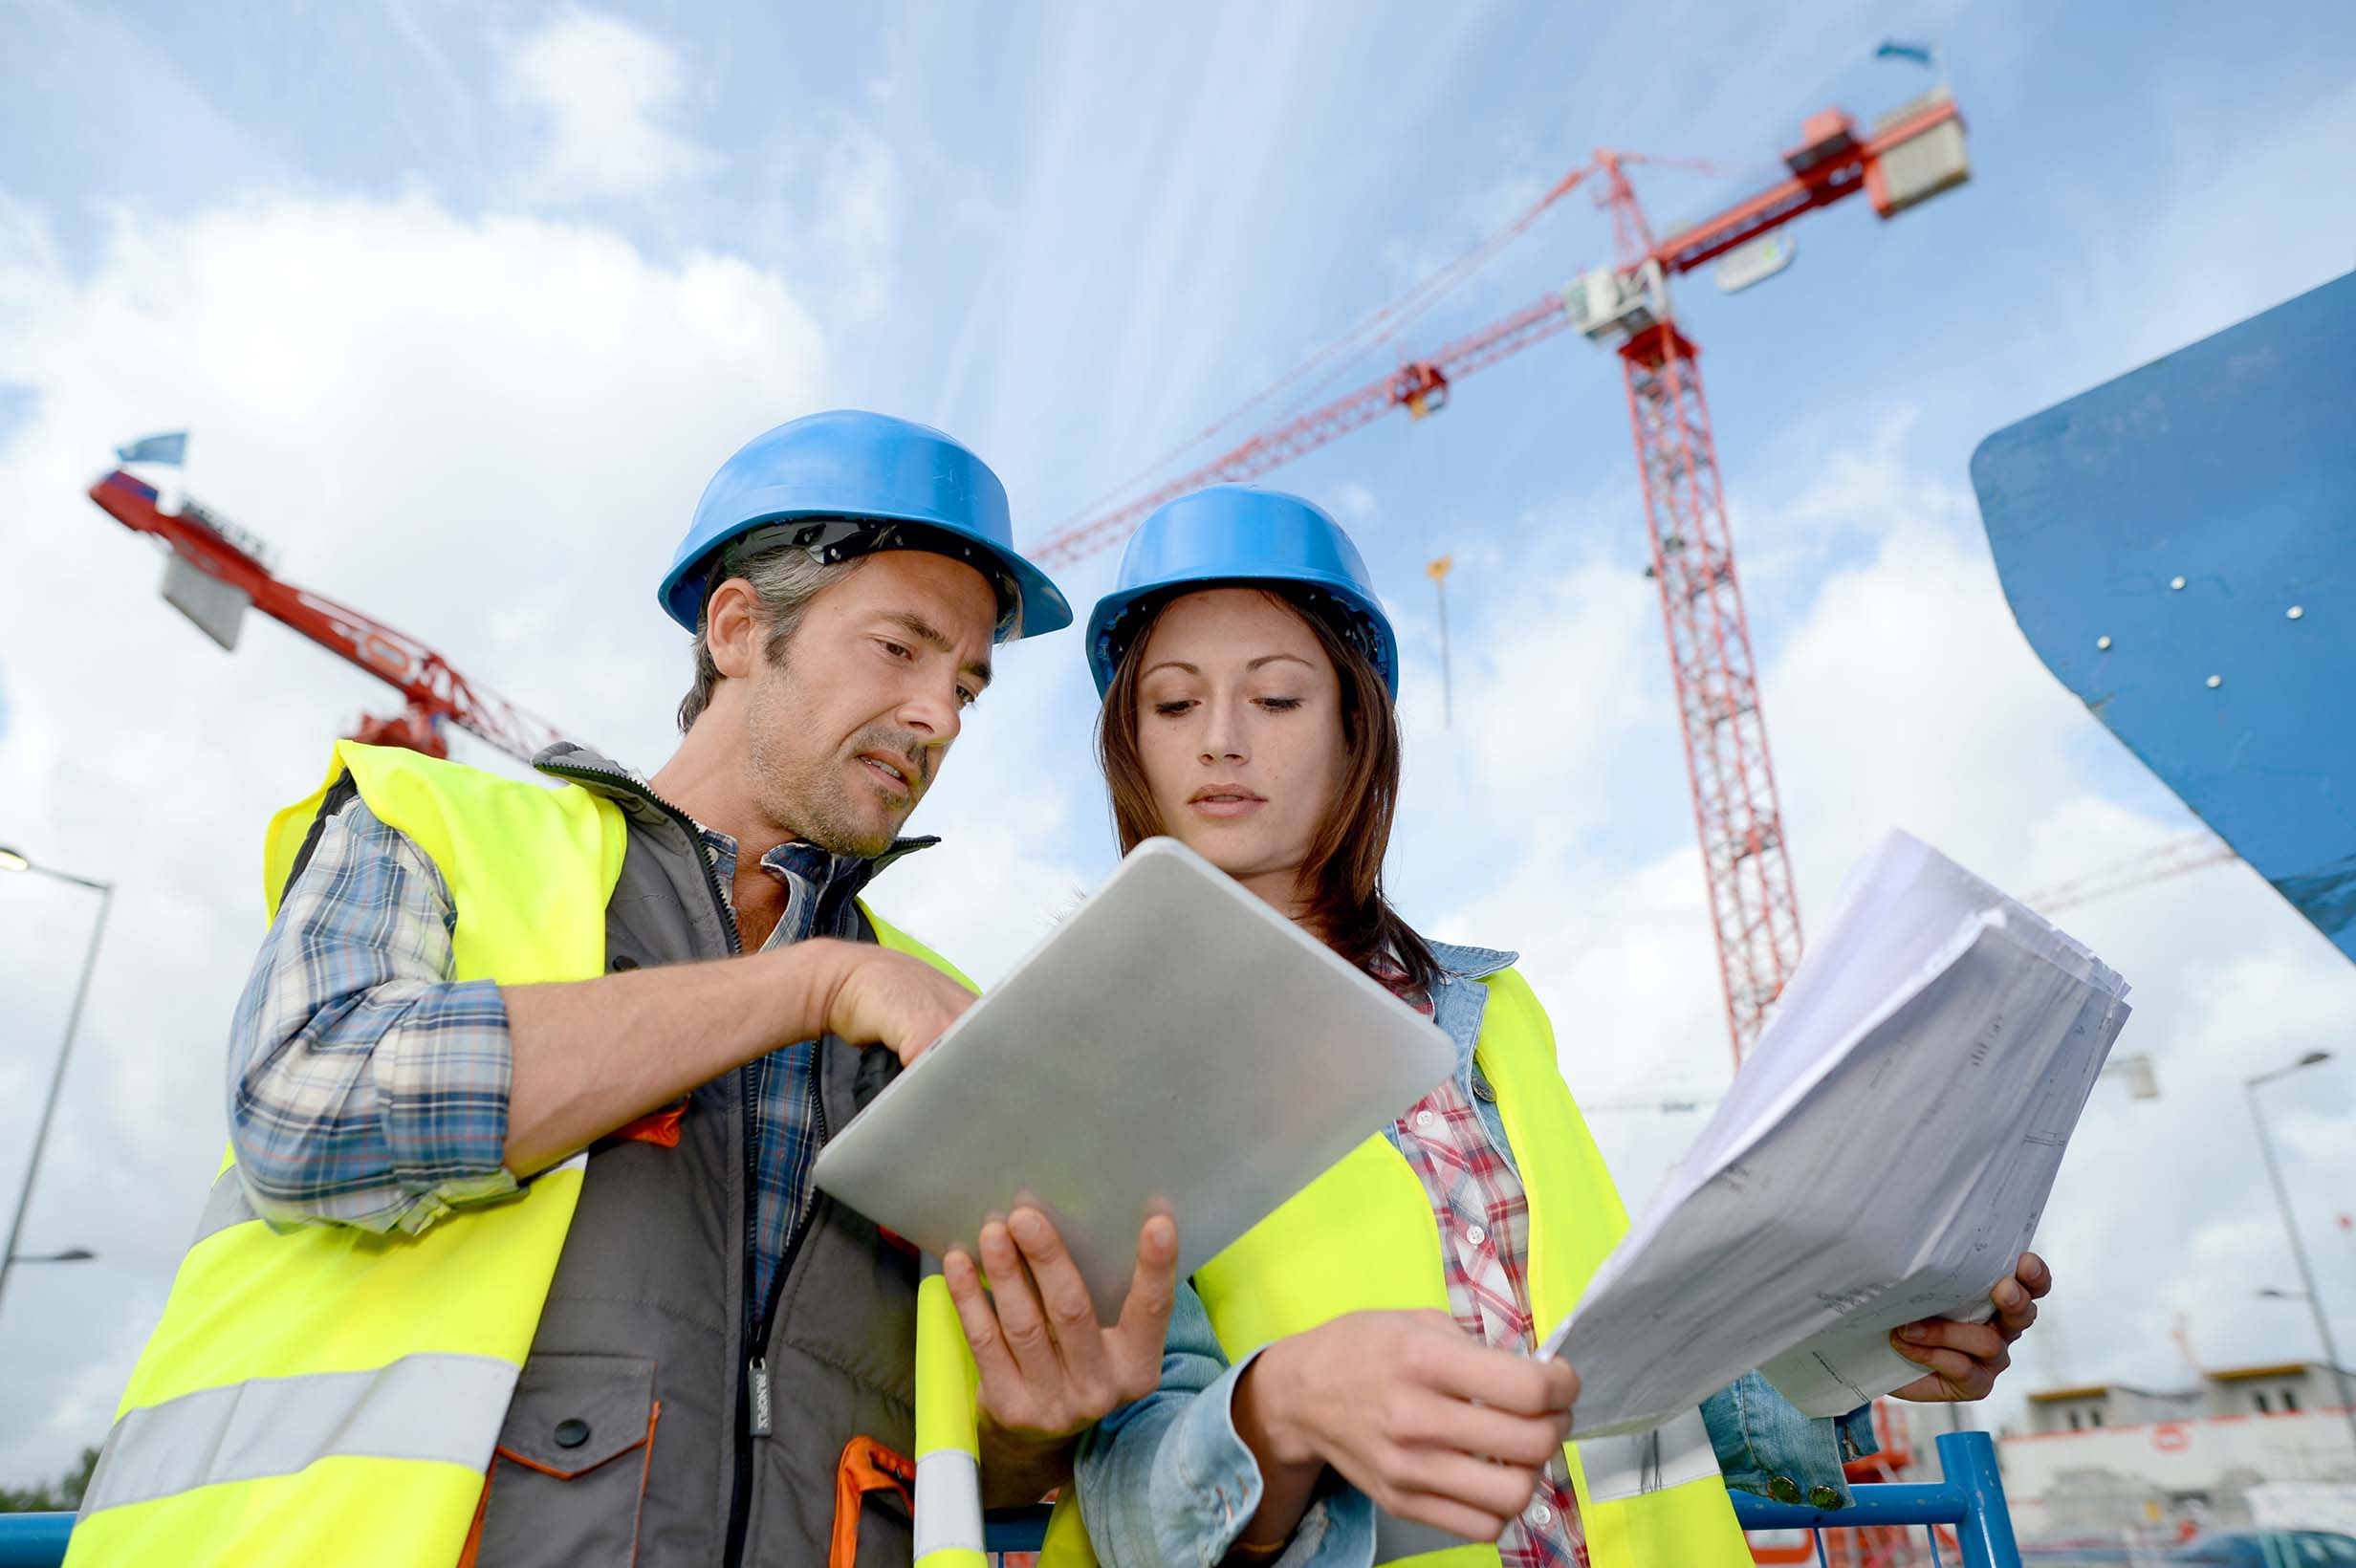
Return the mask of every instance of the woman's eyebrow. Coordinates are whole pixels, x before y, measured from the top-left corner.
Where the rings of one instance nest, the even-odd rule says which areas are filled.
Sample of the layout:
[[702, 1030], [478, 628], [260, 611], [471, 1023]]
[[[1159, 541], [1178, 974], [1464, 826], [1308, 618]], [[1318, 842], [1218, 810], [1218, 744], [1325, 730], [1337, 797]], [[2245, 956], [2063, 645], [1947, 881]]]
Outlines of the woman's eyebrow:
[[[1254, 672], [1266, 664], [1281, 661], [1297, 663], [1314, 670], [1315, 666], [1307, 660], [1297, 655], [1279, 652], [1261, 656], [1249, 662], [1245, 667], [1247, 673]], [[1203, 671], [1194, 664], [1174, 660], [1166, 660], [1157, 663], [1141, 673], [1141, 679], [1151, 675], [1164, 668], [1176, 668], [1198, 678]]]

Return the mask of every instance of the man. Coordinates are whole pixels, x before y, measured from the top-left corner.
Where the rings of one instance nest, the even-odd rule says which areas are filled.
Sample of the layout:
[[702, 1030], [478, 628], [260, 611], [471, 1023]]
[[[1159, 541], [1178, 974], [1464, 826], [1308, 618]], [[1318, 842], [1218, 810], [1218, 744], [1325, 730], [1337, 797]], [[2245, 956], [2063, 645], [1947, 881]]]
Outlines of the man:
[[[971, 1000], [955, 970], [866, 911], [857, 896], [884, 866], [932, 841], [897, 838], [990, 681], [993, 644], [1069, 623], [1062, 596], [1014, 550], [1004, 489], [978, 457], [936, 430], [867, 413], [836, 412], [788, 423], [745, 446], [709, 486], [659, 597], [696, 642], [680, 749], [650, 779], [570, 744], [536, 760], [556, 791], [392, 750], [341, 745], [323, 789], [273, 822], [266, 878], [275, 915], [232, 1024], [229, 1111], [233, 1150], [112, 1431], [75, 1534], [72, 1562], [906, 1563], [910, 1524], [887, 1498], [908, 1480], [918, 1261], [902, 1242], [811, 1188], [814, 1156], [881, 1081], [859, 1046], [912, 1059]], [[1031, 1500], [1065, 1473], [1071, 1433], [1151, 1379], [1167, 1314], [1173, 1240], [1140, 1268], [1144, 1308], [1081, 1354], [1047, 1358], [982, 1417], [984, 1490], [995, 1500]], [[1024, 1247], [1043, 1289], [1077, 1278], [1050, 1232]]]

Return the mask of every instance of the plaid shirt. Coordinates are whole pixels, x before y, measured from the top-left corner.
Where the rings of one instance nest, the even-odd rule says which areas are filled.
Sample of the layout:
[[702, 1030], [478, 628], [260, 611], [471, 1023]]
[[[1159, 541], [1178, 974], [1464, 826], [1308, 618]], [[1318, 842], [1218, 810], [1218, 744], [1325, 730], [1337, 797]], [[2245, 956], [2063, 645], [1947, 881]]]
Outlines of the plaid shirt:
[[[279, 1229], [323, 1220], [378, 1231], [420, 1232], [459, 1207], [499, 1199], [518, 1186], [503, 1165], [513, 1054], [505, 1006], [494, 980], [453, 983], [455, 909], [442, 875], [415, 844], [354, 799], [324, 824], [308, 863], [288, 890], [245, 987], [231, 1028], [229, 1119], [244, 1184], [257, 1212]], [[811, 1204], [809, 1173], [822, 1137], [810, 1041], [773, 1052], [741, 1069], [752, 1112], [759, 1238], [751, 1313], [757, 1313], [788, 1236]], [[762, 865], [788, 886], [788, 908], [767, 946], [776, 947], [835, 926], [874, 863], [788, 843], [765, 855]], [[703, 828], [703, 848], [725, 898], [732, 883], [739, 847], [730, 836]]]
[[[1400, 1147], [1423, 1182], [1440, 1234], [1450, 1313], [1465, 1332], [1485, 1345], [1529, 1354], [1536, 1346], [1527, 1278], [1529, 1233], [1527, 1193], [1508, 1155], [1494, 1143], [1478, 1111], [1451, 1078], [1416, 1104], [1395, 1124]], [[1576, 1496], [1560, 1459], [1547, 1467], [1533, 1501], [1507, 1528], [1497, 1544], [1505, 1568], [1584, 1568], [1587, 1557]], [[1369, 972], [1428, 1017], [1434, 1011], [1431, 997], [1394, 964], [1377, 962]]]

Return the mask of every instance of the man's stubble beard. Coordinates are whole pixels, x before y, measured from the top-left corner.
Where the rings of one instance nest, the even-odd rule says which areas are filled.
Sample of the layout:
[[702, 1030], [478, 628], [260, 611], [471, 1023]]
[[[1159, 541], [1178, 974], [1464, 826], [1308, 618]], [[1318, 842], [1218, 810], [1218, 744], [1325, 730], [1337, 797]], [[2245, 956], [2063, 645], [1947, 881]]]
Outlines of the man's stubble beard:
[[755, 693], [750, 715], [747, 767], [749, 788], [766, 819], [778, 831], [836, 854], [873, 859], [889, 849], [905, 817], [881, 800], [881, 786], [865, 786], [884, 819], [880, 827], [853, 796], [862, 786], [846, 776], [853, 753], [879, 739], [865, 729], [827, 755], [810, 755], [794, 745], [791, 737], [807, 732], [809, 722], [791, 673], [781, 667]]

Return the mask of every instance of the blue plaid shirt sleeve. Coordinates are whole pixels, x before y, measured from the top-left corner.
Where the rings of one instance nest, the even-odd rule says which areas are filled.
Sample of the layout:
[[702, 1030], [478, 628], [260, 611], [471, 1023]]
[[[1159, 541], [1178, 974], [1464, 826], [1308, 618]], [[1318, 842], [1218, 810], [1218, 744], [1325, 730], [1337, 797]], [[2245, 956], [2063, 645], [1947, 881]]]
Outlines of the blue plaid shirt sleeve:
[[321, 825], [311, 858], [287, 892], [239, 1000], [231, 1030], [228, 1083], [230, 1135], [244, 1187], [256, 1211], [277, 1230], [324, 1221], [377, 1231], [420, 1232], [457, 1207], [499, 1199], [518, 1187], [502, 1164], [512, 1070], [509, 1020], [495, 981], [453, 982], [455, 908], [443, 877], [418, 847], [354, 798]]

